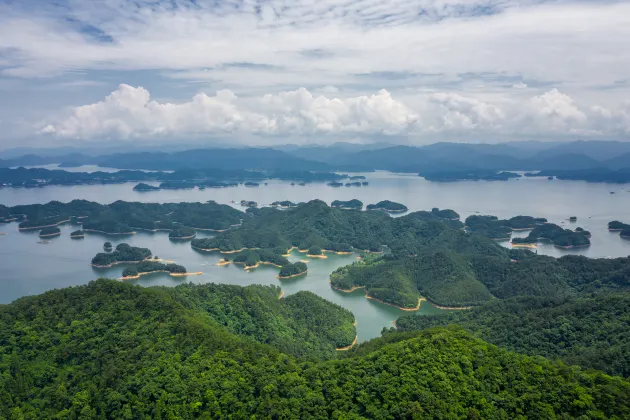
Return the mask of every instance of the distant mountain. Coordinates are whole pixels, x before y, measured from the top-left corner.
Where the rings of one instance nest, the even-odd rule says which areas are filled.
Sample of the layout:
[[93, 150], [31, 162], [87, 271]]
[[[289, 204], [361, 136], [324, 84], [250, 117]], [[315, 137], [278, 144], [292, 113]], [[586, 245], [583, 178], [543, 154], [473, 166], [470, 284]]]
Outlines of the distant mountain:
[[628, 152], [610, 159], [606, 160], [604, 163], [606, 167], [613, 169], [619, 169], [626, 168], [630, 167], [630, 152]]
[[542, 169], [569, 170], [589, 169], [601, 167], [604, 165], [599, 161], [585, 155], [576, 153], [567, 153], [553, 156], [545, 156], [537, 155], [529, 160], [529, 164], [527, 169]]
[[369, 150], [376, 150], [391, 147], [392, 145], [388, 143], [374, 143], [366, 144], [344, 143], [335, 143], [329, 146], [313, 145], [303, 146], [301, 147], [293, 145], [288, 146], [274, 147], [274, 149], [281, 150], [298, 157], [305, 159], [328, 163], [334, 161], [338, 156], [348, 154]]
[[599, 161], [605, 161], [630, 152], [630, 142], [610, 141], [601, 141], [578, 141], [566, 143], [560, 143], [554, 147], [541, 151], [536, 155], [538, 158], [559, 156], [569, 154], [579, 154], [584, 155]]
[[198, 149], [172, 153], [156, 152], [123, 153], [98, 157], [97, 162], [99, 166], [126, 169], [170, 170], [206, 168], [226, 169], [288, 170], [286, 171], [299, 170], [304, 171], [329, 169], [327, 164], [299, 158], [278, 150], [268, 148], [264, 149], [250, 148], [242, 149]]

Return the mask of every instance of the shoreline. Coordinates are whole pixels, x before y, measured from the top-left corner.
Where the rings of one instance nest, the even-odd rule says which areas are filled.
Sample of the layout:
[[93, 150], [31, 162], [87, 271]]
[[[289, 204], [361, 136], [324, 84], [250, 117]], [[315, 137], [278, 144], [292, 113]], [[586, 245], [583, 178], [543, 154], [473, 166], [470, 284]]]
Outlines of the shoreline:
[[133, 235], [137, 233], [134, 231], [129, 232], [113, 233], [101, 231], [93, 229], [83, 229], [85, 233], [86, 232], [92, 232], [104, 234], [109, 235]]
[[61, 232], [56, 232], [58, 233], [54, 233], [42, 235], [37, 235], [41, 238], [48, 237], [58, 236], [61, 235]]
[[469, 310], [473, 308], [473, 306], [463, 306], [459, 307], [455, 306], [442, 306], [432, 302], [427, 299], [427, 302], [433, 306], [439, 309], [444, 310]]
[[316, 258], [325, 259], [328, 257], [324, 255], [319, 255], [307, 254], [306, 256], [310, 258]]
[[282, 289], [281, 292], [278, 298], [278, 299], [282, 299], [285, 295], [285, 293]]
[[90, 266], [97, 268], [110, 268], [116, 265], [123, 264], [137, 264], [143, 262], [168, 262], [163, 259], [159, 259], [147, 258], [146, 259], [137, 261], [118, 261], [111, 263], [108, 265], [97, 265], [90, 263]]
[[217, 265], [215, 266], [224, 266], [229, 265], [233, 262], [229, 260], [228, 261], [222, 260], [221, 260], [215, 264]]
[[308, 270], [305, 271], [300, 273], [299, 273], [287, 276], [278, 276], [275, 278], [282, 279], [287, 279], [296, 277], [304, 275], [308, 273]]
[[[336, 287], [331, 284], [331, 287], [335, 290], [345, 293], [351, 293], [357, 290], [366, 288], [364, 287], [366, 286], [354, 286], [350, 289], [344, 289]], [[330, 280], [329, 283], [331, 283]]]
[[61, 221], [55, 224], [51, 224], [42, 226], [32, 227], [18, 227], [18, 230], [31, 230], [40, 229], [48, 227], [56, 227], [62, 224], [70, 222], [70, 219], [62, 221]]
[[349, 255], [354, 253], [351, 251], [343, 251], [325, 250], [325, 249], [321, 251], [324, 252], [334, 253], [337, 255]]
[[415, 311], [419, 310], [422, 302], [427, 300], [426, 298], [420, 297], [418, 298], [418, 302], [415, 308], [407, 308], [398, 306], [392, 303], [387, 302], [378, 298], [371, 296], [370, 295], [366, 293], [366, 298], [372, 300], [374, 300], [380, 303], [391, 306], [404, 311]]
[[345, 351], [349, 350], [357, 344], [358, 339], [358, 335], [356, 335], [353, 341], [350, 345], [345, 347], [337, 348], [334, 350], [341, 351]]
[[122, 278], [118, 279], [123, 281], [126, 280], [137, 279], [144, 275], [155, 273], [169, 273], [170, 276], [176, 277], [180, 277], [197, 275], [201, 275], [204, 273], [202, 272], [196, 272], [176, 273], [172, 273], [166, 270], [155, 270], [157, 271], [143, 272], [138, 273], [138, 275], [134, 276], [120, 277]]
[[535, 244], [526, 244], [528, 243], [519, 244], [511, 243], [512, 247], [515, 248], [526, 248], [533, 249], [537, 248], [537, 245]]
[[169, 235], [169, 239], [174, 240], [183, 240], [192, 239], [196, 237], [196, 234], [193, 234], [195, 235], [180, 237], [170, 237]]
[[578, 245], [561, 246], [559, 245], [554, 244], [554, 247], [561, 249], [570, 249], [581, 248], [590, 247], [590, 244]]

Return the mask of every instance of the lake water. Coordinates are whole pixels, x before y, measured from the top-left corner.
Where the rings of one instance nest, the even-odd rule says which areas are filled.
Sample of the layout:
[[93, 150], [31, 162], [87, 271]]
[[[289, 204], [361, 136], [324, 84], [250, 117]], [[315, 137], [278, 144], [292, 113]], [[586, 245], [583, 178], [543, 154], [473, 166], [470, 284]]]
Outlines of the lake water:
[[[537, 252], [557, 256], [572, 253], [596, 257], [630, 256], [630, 242], [607, 230], [607, 223], [614, 219], [630, 223], [630, 187], [624, 186], [540, 179], [523, 179], [504, 182], [478, 182], [432, 183], [414, 175], [377, 172], [363, 174], [368, 178], [369, 186], [332, 188], [320, 183], [292, 187], [289, 182], [271, 181], [257, 188], [237, 187], [224, 189], [188, 190], [168, 190], [140, 193], [132, 190], [134, 184], [98, 186], [50, 187], [40, 189], [0, 189], [0, 203], [9, 206], [20, 204], [45, 203], [52, 200], [65, 202], [78, 198], [105, 203], [117, 200], [150, 202], [215, 201], [228, 204], [244, 199], [257, 201], [261, 206], [277, 200], [306, 201], [317, 198], [327, 202], [357, 198], [367, 204], [386, 199], [403, 203], [412, 210], [429, 210], [433, 207], [452, 208], [464, 218], [472, 214], [493, 214], [505, 219], [520, 214], [547, 218], [552, 222], [573, 228], [579, 225], [592, 232], [591, 248], [567, 251], [540, 244]], [[336, 292], [328, 283], [330, 273], [336, 268], [354, 262], [357, 255], [328, 255], [327, 259], [308, 260], [309, 271], [305, 276], [284, 280], [276, 279], [278, 269], [266, 265], [248, 272], [240, 266], [216, 266], [221, 254], [195, 252], [188, 242], [170, 242], [167, 233], [140, 233], [127, 237], [91, 234], [80, 240], [70, 240], [71, 226], [62, 227], [62, 235], [52, 239], [50, 244], [38, 244], [37, 232], [18, 232], [16, 223], [0, 225], [0, 231], [9, 233], [0, 237], [0, 303], [8, 303], [19, 297], [43, 292], [50, 289], [82, 284], [99, 277], [119, 278], [124, 266], [96, 270], [88, 264], [107, 239], [115, 244], [122, 242], [149, 248], [157, 255], [183, 265], [191, 272], [202, 271], [202, 275], [183, 278], [177, 278], [160, 273], [144, 276], [132, 282], [145, 286], [178, 284], [188, 281], [198, 283], [216, 282], [240, 285], [259, 284], [279, 284], [287, 295], [302, 290], [309, 290], [352, 311], [358, 320], [357, 328], [360, 342], [378, 336], [382, 328], [391, 326], [392, 321], [407, 312], [367, 299], [361, 290], [351, 293]], [[424, 302], [418, 313], [434, 313], [440, 310]], [[296, 261], [306, 257], [294, 251], [290, 259]], [[578, 223], [568, 223], [568, 216], [578, 216]], [[526, 236], [525, 231], [514, 236]]]

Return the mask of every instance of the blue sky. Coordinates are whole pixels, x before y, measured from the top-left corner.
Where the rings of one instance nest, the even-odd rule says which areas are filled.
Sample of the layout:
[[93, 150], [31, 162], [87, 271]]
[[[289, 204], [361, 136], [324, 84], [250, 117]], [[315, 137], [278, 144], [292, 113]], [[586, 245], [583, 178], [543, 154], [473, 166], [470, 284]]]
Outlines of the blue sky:
[[50, 147], [107, 140], [169, 142], [179, 139], [194, 143], [219, 138], [238, 144], [318, 143], [379, 139], [416, 145], [438, 141], [478, 141], [606, 139], [630, 139], [630, 1], [542, 0], [272, 0], [268, 1], [142, 0], [54, 0], [0, 0], [0, 148], [30, 144]]

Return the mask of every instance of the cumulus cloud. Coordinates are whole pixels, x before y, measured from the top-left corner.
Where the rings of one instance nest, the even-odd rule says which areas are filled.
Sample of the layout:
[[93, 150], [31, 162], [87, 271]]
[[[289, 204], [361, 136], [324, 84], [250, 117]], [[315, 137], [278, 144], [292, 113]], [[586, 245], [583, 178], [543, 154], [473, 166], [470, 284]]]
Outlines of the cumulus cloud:
[[127, 138], [179, 134], [234, 133], [279, 135], [329, 133], [374, 133], [393, 134], [405, 130], [416, 118], [415, 114], [403, 104], [393, 99], [389, 92], [382, 90], [374, 95], [345, 98], [328, 98], [324, 96], [314, 96], [305, 88], [253, 98], [240, 98], [228, 90], [222, 90], [212, 96], [202, 93], [195, 95], [190, 101], [181, 103], [162, 103], [151, 100], [149, 90], [123, 84], [100, 102], [74, 108], [70, 116], [53, 125], [47, 125], [42, 132], [54, 134], [61, 137], [82, 138], [116, 137]]
[[487, 134], [495, 136], [534, 135], [572, 136], [581, 135], [617, 134], [630, 132], [630, 104], [610, 109], [599, 106], [581, 106], [572, 98], [556, 89], [519, 101], [501, 98], [491, 100], [465, 96], [449, 92], [418, 93], [412, 98], [398, 99], [385, 89], [372, 94], [347, 97], [315, 95], [305, 88], [253, 97], [240, 97], [228, 90], [221, 90], [213, 95], [198, 93], [187, 102], [175, 103], [154, 101], [147, 89], [122, 84], [102, 101], [73, 108], [68, 116], [55, 122], [49, 122], [38, 132], [62, 138], [92, 139], [113, 138], [126, 139], [205, 135], [231, 136], [238, 138], [249, 136], [343, 135], [348, 137], [379, 135], [407, 135], [418, 136], [438, 134]]

